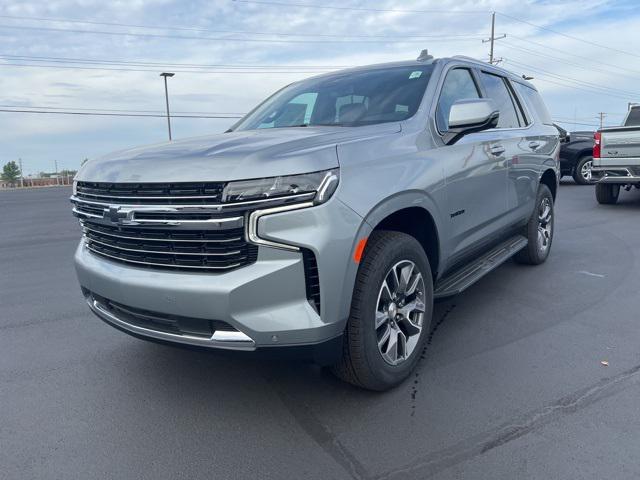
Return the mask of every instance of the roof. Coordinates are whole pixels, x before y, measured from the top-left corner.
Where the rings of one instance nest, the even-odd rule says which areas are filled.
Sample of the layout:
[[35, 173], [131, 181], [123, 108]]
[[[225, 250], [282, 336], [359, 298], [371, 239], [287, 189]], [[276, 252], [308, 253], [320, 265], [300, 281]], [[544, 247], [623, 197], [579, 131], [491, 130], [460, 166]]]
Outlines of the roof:
[[421, 67], [441, 62], [445, 62], [460, 61], [474, 65], [477, 67], [492, 71], [508, 77], [513, 80], [523, 84], [537, 91], [535, 86], [518, 75], [505, 69], [474, 58], [459, 55], [451, 57], [433, 58], [424, 61], [414, 60], [410, 60], [390, 62], [375, 64], [364, 65], [322, 74], [312, 78], [320, 78], [333, 75], [354, 72], [378, 69], [392, 68], [397, 67]]

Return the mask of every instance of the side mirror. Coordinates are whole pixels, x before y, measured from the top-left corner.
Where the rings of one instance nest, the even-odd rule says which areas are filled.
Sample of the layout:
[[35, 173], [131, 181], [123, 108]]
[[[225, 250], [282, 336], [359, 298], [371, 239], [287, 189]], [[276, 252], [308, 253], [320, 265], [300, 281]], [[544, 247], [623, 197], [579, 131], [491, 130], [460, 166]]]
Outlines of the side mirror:
[[494, 128], [498, 125], [499, 111], [490, 99], [469, 99], [456, 101], [451, 107], [449, 115], [449, 128], [444, 136], [444, 140], [447, 145], [453, 144], [465, 135], [471, 133]]

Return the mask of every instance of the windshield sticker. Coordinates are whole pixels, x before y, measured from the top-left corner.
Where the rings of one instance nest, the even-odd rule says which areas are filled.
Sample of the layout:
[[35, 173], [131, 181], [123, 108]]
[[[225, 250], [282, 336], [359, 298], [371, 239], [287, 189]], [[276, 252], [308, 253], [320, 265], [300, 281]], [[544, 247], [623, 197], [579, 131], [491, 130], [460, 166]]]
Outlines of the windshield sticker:
[[409, 79], [413, 79], [418, 78], [422, 75], [422, 71], [414, 71], [409, 75]]

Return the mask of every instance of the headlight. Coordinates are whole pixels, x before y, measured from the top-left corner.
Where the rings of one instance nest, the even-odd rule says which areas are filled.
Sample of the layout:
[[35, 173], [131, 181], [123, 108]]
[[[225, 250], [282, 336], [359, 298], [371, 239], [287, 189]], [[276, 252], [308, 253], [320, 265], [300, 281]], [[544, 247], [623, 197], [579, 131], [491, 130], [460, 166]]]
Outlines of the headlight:
[[339, 180], [339, 169], [332, 169], [313, 173], [238, 181], [229, 182], [224, 189], [223, 202], [243, 202], [268, 199], [275, 199], [288, 196], [309, 194], [307, 200], [313, 199], [315, 204], [320, 204], [326, 202], [336, 190]]
[[76, 196], [77, 190], [77, 181], [75, 180], [73, 180], [72, 187], [72, 195], [75, 196]]

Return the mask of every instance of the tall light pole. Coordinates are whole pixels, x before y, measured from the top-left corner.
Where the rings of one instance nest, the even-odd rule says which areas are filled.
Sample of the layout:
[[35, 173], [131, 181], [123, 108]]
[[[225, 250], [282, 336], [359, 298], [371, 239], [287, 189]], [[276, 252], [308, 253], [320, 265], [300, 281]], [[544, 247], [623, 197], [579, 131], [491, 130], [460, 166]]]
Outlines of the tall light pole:
[[172, 138], [171, 130], [170, 115], [168, 95], [167, 78], [168, 77], [172, 77], [176, 74], [169, 72], [164, 72], [159, 75], [163, 77], [164, 77], [165, 96], [166, 102], [166, 112], [167, 116], [168, 130], [169, 139], [171, 142]]
[[24, 176], [22, 159], [20, 157], [19, 159], [20, 177], [21, 186], [23, 189], [24, 185]]

